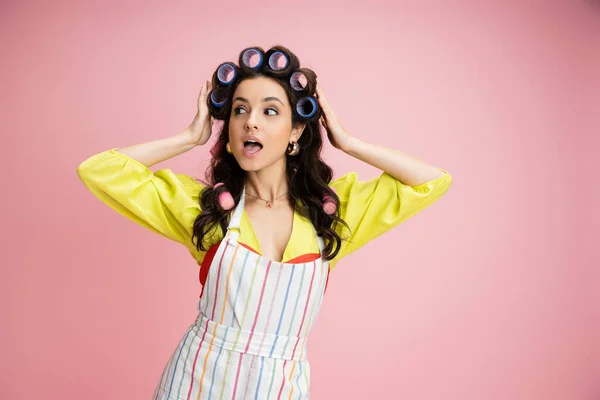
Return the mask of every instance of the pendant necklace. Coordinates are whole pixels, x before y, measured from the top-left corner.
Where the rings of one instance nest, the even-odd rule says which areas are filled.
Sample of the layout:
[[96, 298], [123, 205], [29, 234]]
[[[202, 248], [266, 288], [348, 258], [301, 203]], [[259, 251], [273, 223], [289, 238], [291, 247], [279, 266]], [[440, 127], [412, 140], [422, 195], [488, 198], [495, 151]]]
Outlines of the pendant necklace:
[[288, 194], [286, 193], [284, 194], [271, 201], [266, 200], [259, 197], [250, 193], [247, 192], [245, 193], [255, 198], [263, 201], [266, 203], [266, 207], [270, 210], [273, 206], [273, 202], [277, 200], [286, 195]]

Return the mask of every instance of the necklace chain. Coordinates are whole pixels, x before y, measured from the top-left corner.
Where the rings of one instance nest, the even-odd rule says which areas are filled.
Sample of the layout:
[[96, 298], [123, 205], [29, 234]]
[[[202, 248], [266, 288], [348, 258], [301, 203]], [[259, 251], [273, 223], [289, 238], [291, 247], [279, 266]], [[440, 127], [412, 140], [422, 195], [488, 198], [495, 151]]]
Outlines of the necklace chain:
[[288, 194], [289, 193], [285, 193], [283, 194], [271, 201], [266, 200], [258, 196], [252, 194], [248, 192], [245, 193], [249, 195], [252, 197], [256, 198], [265, 202], [267, 208], [271, 209], [273, 205], [273, 202]]

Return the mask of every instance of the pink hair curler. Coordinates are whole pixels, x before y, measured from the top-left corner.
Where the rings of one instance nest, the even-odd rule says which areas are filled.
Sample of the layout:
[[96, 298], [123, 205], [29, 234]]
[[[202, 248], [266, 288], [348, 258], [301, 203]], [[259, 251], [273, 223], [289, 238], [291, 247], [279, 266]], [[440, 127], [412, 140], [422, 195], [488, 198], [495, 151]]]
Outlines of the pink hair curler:
[[[235, 205], [235, 202], [230, 192], [225, 189], [225, 191], [224, 191], [218, 195], [218, 202], [220, 206], [224, 211], [228, 211], [232, 209]], [[225, 186], [224, 185], [221, 181], [213, 186], [213, 190], [216, 189], [221, 186]]]
[[[323, 208], [326, 214], [331, 215], [333, 214], [337, 211], [337, 207], [335, 201], [332, 196], [326, 193], [325, 193], [323, 197]], [[332, 189], [335, 193], [335, 189], [332, 188]]]

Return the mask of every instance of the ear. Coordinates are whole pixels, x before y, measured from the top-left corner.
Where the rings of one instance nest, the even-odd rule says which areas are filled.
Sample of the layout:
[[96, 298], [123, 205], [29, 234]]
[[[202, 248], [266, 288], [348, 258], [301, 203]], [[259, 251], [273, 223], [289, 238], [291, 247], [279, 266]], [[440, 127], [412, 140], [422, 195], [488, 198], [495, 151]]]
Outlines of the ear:
[[306, 124], [301, 124], [297, 126], [293, 128], [292, 129], [292, 133], [291, 131], [289, 142], [297, 142], [300, 138], [306, 126]]

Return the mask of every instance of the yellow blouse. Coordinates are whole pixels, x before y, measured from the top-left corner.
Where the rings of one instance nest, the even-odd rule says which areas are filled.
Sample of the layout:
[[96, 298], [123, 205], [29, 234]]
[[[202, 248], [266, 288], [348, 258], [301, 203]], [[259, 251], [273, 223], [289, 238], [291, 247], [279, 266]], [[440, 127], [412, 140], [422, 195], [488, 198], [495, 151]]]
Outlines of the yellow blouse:
[[[78, 175], [82, 181], [96, 197], [116, 211], [137, 223], [155, 232], [184, 245], [200, 266], [206, 252], [198, 251], [192, 242], [193, 224], [200, 212], [199, 197], [203, 185], [187, 175], [174, 173], [169, 168], [154, 172], [136, 160], [113, 149], [92, 156], [78, 166]], [[385, 172], [378, 177], [365, 181], [360, 181], [355, 173], [351, 172], [330, 183], [340, 198], [340, 214], [351, 230], [341, 227], [339, 233], [344, 239], [338, 254], [330, 263], [330, 270], [342, 258], [394, 227], [440, 198], [450, 187], [453, 178], [443, 169], [444, 175], [438, 179], [413, 187], [400, 182]], [[318, 253], [319, 249], [310, 221], [295, 212], [292, 233], [283, 257], [283, 262], [308, 254]], [[247, 215], [243, 213], [240, 228], [239, 241], [260, 253], [260, 247]], [[214, 243], [220, 240], [222, 233], [220, 228], [212, 232]]]

